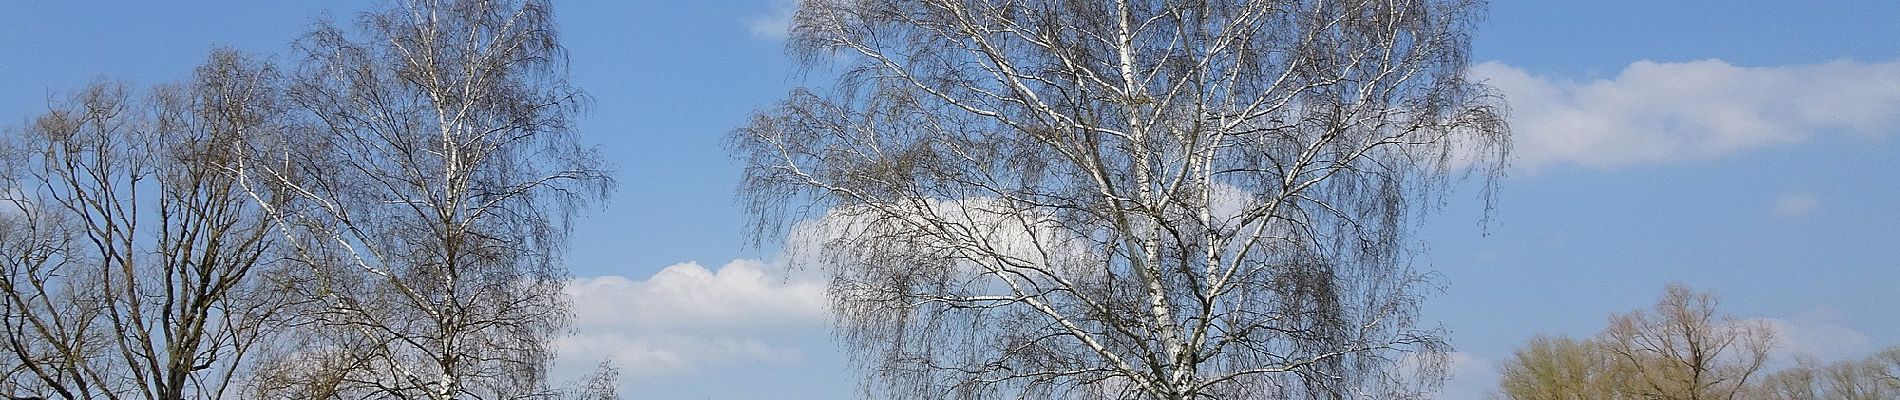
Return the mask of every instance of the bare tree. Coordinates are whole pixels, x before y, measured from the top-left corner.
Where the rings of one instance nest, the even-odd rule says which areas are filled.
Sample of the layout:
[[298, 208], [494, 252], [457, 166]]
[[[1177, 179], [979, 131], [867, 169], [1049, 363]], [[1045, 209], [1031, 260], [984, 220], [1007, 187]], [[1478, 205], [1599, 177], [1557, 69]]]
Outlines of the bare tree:
[[252, 349], [276, 330], [268, 321], [286, 302], [269, 276], [272, 243], [259, 209], [226, 171], [230, 146], [261, 129], [271, 129], [276, 112], [271, 69], [232, 52], [219, 50], [199, 70], [192, 84], [158, 89], [148, 104], [134, 100], [120, 84], [96, 83], [35, 120], [26, 130], [7, 135], [5, 164], [8, 213], [0, 213], [0, 246], [5, 246], [0, 282], [5, 312], [5, 375], [0, 394], [75, 399], [209, 399], [232, 395]]
[[1824, 366], [1805, 361], [1797, 366], [1766, 375], [1747, 398], [1769, 400], [1864, 400], [1891, 399], [1900, 397], [1900, 347], [1892, 347], [1864, 359], [1844, 361]]
[[269, 211], [313, 280], [301, 293], [314, 301], [304, 345], [273, 360], [255, 389], [268, 397], [461, 399], [551, 397], [560, 393], [545, 382], [551, 339], [562, 331], [568, 312], [561, 286], [567, 275], [562, 261], [569, 214], [584, 202], [605, 195], [610, 183], [594, 151], [576, 144], [569, 123], [584, 97], [565, 81], [564, 60], [546, 1], [411, 1], [360, 16], [354, 33], [325, 21], [296, 45], [302, 58], [286, 97], [307, 124], [281, 138], [248, 142], [241, 171], [254, 191], [284, 193], [295, 200]]
[[895, 398], [1413, 398], [1441, 382], [1444, 342], [1414, 320], [1422, 273], [1411, 267], [1413, 217], [1436, 203], [1451, 179], [1472, 171], [1494, 178], [1505, 158], [1507, 128], [1481, 86], [1464, 80], [1469, 24], [1481, 7], [1465, 1], [1331, 2], [1269, 1], [806, 0], [796, 15], [789, 47], [811, 65], [843, 64], [835, 90], [800, 90], [732, 135], [733, 151], [747, 163], [745, 190], [763, 240], [821, 209], [824, 220], [798, 225], [825, 237], [810, 249], [833, 274], [831, 291], [842, 337], [866, 372], [867, 394]]
[[1587, 340], [1537, 338], [1516, 353], [1515, 359], [1501, 367], [1500, 396], [1515, 400], [1548, 399], [1666, 399], [1729, 400], [1741, 398], [1803, 398], [1766, 396], [1790, 386], [1806, 387], [1813, 374], [1800, 375], [1800, 368], [1780, 374], [1759, 385], [1751, 382], [1758, 381], [1775, 339], [1773, 327], [1760, 321], [1740, 320], [1717, 313], [1718, 300], [1711, 294], [1696, 292], [1682, 284], [1670, 284], [1651, 312], [1639, 311], [1613, 316], [1608, 327], [1594, 338]]
[[1765, 364], [1774, 340], [1773, 328], [1758, 321], [1739, 320], [1726, 316], [1717, 316], [1717, 301], [1712, 294], [1695, 292], [1682, 284], [1671, 284], [1650, 313], [1639, 311], [1612, 317], [1610, 325], [1602, 335], [1605, 347], [1611, 356], [1614, 368], [1630, 382], [1623, 387], [1630, 394], [1645, 398], [1711, 400], [1717, 399], [1732, 400], [1744, 395], [1750, 379], [1756, 377]]

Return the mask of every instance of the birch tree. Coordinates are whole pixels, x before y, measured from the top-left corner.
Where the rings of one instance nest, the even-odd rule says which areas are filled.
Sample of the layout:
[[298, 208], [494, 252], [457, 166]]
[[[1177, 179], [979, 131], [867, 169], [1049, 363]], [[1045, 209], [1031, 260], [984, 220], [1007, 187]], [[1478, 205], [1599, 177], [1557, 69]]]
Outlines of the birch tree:
[[236, 394], [255, 348], [279, 331], [272, 321], [288, 303], [272, 276], [280, 264], [273, 261], [275, 246], [257, 206], [227, 171], [231, 144], [273, 127], [277, 116], [271, 68], [230, 51], [217, 51], [188, 84], [160, 88], [145, 102], [117, 83], [98, 83], [78, 92], [6, 138], [4, 210], [0, 216], [0, 306], [5, 312], [0, 393], [15, 398], [107, 399], [217, 399]]
[[840, 336], [864, 373], [865, 394], [891, 398], [1225, 398], [1413, 398], [1428, 392], [1442, 379], [1445, 345], [1440, 334], [1415, 320], [1425, 272], [1413, 267], [1415, 217], [1440, 203], [1450, 182], [1472, 173], [1492, 179], [1502, 166], [1508, 140], [1498, 106], [1481, 85], [1464, 80], [1470, 26], [1481, 7], [1465, 1], [1304, 1], [806, 0], [796, 14], [788, 48], [815, 71], [838, 71], [836, 87], [798, 90], [732, 134], [732, 148], [746, 164], [744, 193], [761, 240], [790, 232], [821, 235], [794, 262], [828, 270]]
[[241, 172], [252, 189], [285, 193], [295, 201], [269, 212], [313, 282], [299, 288], [314, 303], [304, 345], [273, 360], [257, 388], [260, 397], [450, 399], [546, 398], [562, 394], [546, 381], [552, 339], [562, 332], [568, 313], [561, 285], [567, 275], [562, 259], [570, 214], [586, 201], [604, 196], [610, 183], [594, 150], [579, 145], [569, 124], [585, 97], [565, 80], [564, 60], [547, 1], [409, 1], [361, 15], [351, 29], [324, 21], [297, 43], [298, 63], [285, 98], [299, 114], [302, 129], [277, 139], [249, 142]]

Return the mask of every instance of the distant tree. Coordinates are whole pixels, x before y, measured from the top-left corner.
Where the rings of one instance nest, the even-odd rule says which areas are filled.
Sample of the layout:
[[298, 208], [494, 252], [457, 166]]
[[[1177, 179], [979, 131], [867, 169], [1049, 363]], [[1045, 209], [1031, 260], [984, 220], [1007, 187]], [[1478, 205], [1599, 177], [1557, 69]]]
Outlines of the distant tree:
[[255, 388], [260, 398], [306, 398], [501, 399], [554, 397], [562, 392], [546, 382], [553, 338], [562, 333], [569, 314], [562, 287], [568, 271], [562, 260], [573, 210], [606, 194], [611, 183], [594, 150], [576, 143], [570, 119], [583, 103], [583, 93], [568, 84], [549, 2], [541, 0], [408, 1], [360, 16], [353, 31], [323, 21], [296, 44], [300, 58], [284, 99], [299, 116], [300, 128], [282, 137], [248, 142], [241, 172], [255, 191], [289, 194], [293, 201], [268, 211], [312, 282], [298, 287], [312, 307], [300, 311], [314, 322], [300, 326], [304, 345], [271, 360]]
[[1892, 347], [1864, 359], [1840, 362], [1824, 366], [1817, 366], [1809, 362], [1767, 375], [1748, 398], [1767, 400], [1868, 400], [1900, 398], [1900, 347]]
[[1728, 316], [1717, 316], [1717, 300], [1709, 293], [1697, 293], [1682, 284], [1670, 284], [1651, 313], [1638, 311], [1613, 317], [1602, 338], [1617, 372], [1631, 381], [1624, 389], [1640, 397], [1665, 399], [1726, 400], [1742, 398], [1750, 382], [1763, 368], [1775, 339], [1772, 327], [1758, 321], [1738, 320]]
[[1610, 358], [1600, 342], [1593, 340], [1580, 340], [1539, 336], [1530, 340], [1526, 345], [1515, 352], [1514, 358], [1500, 367], [1499, 398], [1513, 400], [1583, 400], [1587, 399], [1606, 400], [1625, 398], [1618, 388], [1622, 384], [1612, 371]]
[[1413, 217], [1433, 205], [1450, 177], [1500, 170], [1507, 128], [1483, 87], [1465, 80], [1470, 22], [1481, 14], [1477, 3], [1462, 1], [1107, 1], [808, 0], [801, 2], [791, 32], [791, 50], [810, 63], [840, 62], [844, 72], [832, 91], [799, 90], [733, 134], [734, 151], [747, 163], [745, 191], [763, 239], [808, 215], [826, 217], [799, 230], [823, 235], [814, 248], [834, 278], [830, 287], [842, 339], [865, 370], [871, 396], [907, 399], [1062, 398], [1415, 398], [1441, 382], [1445, 347], [1439, 335], [1414, 321], [1422, 273], [1411, 268]]
[[1749, 398], [1767, 400], [1810, 400], [1833, 399], [1829, 397], [1822, 397], [1820, 392], [1826, 390], [1822, 386], [1822, 381], [1817, 379], [1817, 373], [1820, 368], [1813, 365], [1807, 360], [1801, 360], [1799, 365], [1763, 376], [1751, 390]]
[[1554, 399], [1655, 399], [1722, 400], [1747, 399], [1766, 362], [1776, 334], [1771, 326], [1759, 321], [1740, 320], [1717, 313], [1718, 302], [1712, 294], [1696, 292], [1682, 284], [1670, 284], [1651, 312], [1639, 311], [1613, 316], [1607, 329], [1591, 340], [1537, 338], [1516, 353], [1515, 359], [1501, 367], [1500, 396], [1511, 400]]
[[[255, 349], [277, 331], [276, 312], [289, 304], [272, 275], [278, 255], [259, 208], [228, 172], [232, 145], [274, 128], [279, 117], [273, 69], [230, 51], [217, 51], [199, 70], [191, 83], [157, 89], [148, 101], [141, 101], [119, 84], [99, 83], [82, 90], [33, 121], [26, 129], [5, 134], [0, 231], [0, 306], [6, 313], [0, 335], [0, 395], [76, 399], [214, 399], [234, 396]], [[260, 195], [255, 199], [274, 203], [274, 196]]]

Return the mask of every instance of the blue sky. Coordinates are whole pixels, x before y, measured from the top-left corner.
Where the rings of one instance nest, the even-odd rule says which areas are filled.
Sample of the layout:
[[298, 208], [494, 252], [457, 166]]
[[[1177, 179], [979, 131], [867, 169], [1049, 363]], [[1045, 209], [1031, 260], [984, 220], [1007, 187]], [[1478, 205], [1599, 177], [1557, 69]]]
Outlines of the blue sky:
[[[1520, 159], [1503, 185], [1494, 225], [1480, 227], [1476, 191], [1456, 192], [1419, 232], [1430, 251], [1417, 261], [1440, 272], [1446, 291], [1428, 301], [1425, 317], [1451, 330], [1461, 372], [1443, 398], [1471, 398], [1492, 384], [1494, 365], [1532, 334], [1589, 335], [1602, 327], [1608, 315], [1649, 305], [1670, 281], [1721, 294], [1727, 312], [1784, 327], [1784, 356], [1854, 357], [1900, 341], [1900, 212], [1900, 45], [1899, 2], [1813, 4], [1709, 2], [1498, 2], [1474, 39], [1474, 74], [1512, 97]], [[580, 125], [584, 138], [598, 144], [619, 173], [620, 189], [611, 202], [578, 221], [570, 259], [581, 320], [574, 338], [563, 339], [572, 366], [611, 356], [624, 367], [629, 399], [791, 399], [847, 397], [853, 388], [842, 357], [827, 335], [821, 287], [810, 271], [785, 272], [774, 263], [780, 244], [749, 245], [735, 197], [739, 167], [721, 146], [726, 132], [800, 83], [824, 83], [823, 71], [802, 72], [788, 61], [776, 32], [792, 5], [789, 0], [564, 2], [556, 9], [575, 82], [595, 99]], [[16, 126], [44, 108], [46, 98], [104, 76], [142, 86], [186, 78], [214, 45], [280, 55], [311, 20], [326, 13], [345, 19], [368, 4], [205, 1], [166, 6], [144, 3], [106, 7], [69, 2], [0, 2], [0, 126]]]

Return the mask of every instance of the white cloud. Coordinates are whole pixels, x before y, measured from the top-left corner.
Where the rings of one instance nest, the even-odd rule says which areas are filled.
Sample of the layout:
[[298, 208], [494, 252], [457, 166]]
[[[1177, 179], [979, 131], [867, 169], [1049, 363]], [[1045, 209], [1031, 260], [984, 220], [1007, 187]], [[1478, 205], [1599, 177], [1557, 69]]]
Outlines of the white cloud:
[[1426, 398], [1451, 399], [1481, 399], [1496, 386], [1498, 374], [1493, 363], [1472, 353], [1453, 351], [1444, 354], [1441, 364], [1419, 365], [1422, 360], [1419, 353], [1405, 353], [1398, 358], [1390, 371], [1399, 382], [1412, 383], [1420, 371], [1437, 371], [1447, 374], [1438, 390]]
[[770, 344], [766, 339], [754, 337], [678, 334], [651, 334], [623, 331], [601, 331], [557, 339], [555, 343], [563, 356], [560, 368], [577, 376], [602, 359], [610, 360], [620, 371], [623, 376], [646, 378], [698, 372], [705, 367], [721, 364], [756, 362], [791, 363], [803, 359], [804, 351], [796, 346]]
[[1465, 352], [1450, 352], [1448, 370], [1450, 376], [1438, 398], [1449, 399], [1481, 399], [1496, 387], [1499, 377], [1496, 366], [1490, 361]]
[[[904, 214], [888, 218], [867, 207], [842, 207], [829, 210], [820, 217], [799, 222], [791, 228], [782, 256], [785, 263], [807, 269], [821, 269], [840, 262], [866, 261], [865, 257], [882, 257], [894, 254], [931, 254], [948, 244], [926, 244], [939, 236], [919, 236], [897, 221], [907, 220], [916, 225], [938, 225], [929, 221], [941, 222], [946, 235], [953, 236], [971, 251], [981, 251], [990, 256], [1004, 257], [1045, 266], [1086, 265], [1096, 257], [1087, 247], [1082, 238], [1049, 213], [1041, 210], [1022, 211], [1018, 205], [991, 197], [973, 197], [954, 200], [930, 200], [918, 207], [906, 204], [892, 208]], [[961, 273], [980, 274], [979, 266], [968, 262], [958, 262]], [[839, 243], [840, 238], [854, 239]], [[884, 239], [878, 235], [894, 235]]]
[[758, 38], [770, 40], [783, 40], [789, 35], [792, 22], [799, 4], [799, 0], [772, 0], [771, 9], [764, 15], [755, 17], [749, 21], [749, 27], [752, 34]]
[[619, 275], [571, 280], [567, 286], [575, 314], [575, 335], [556, 340], [561, 357], [556, 370], [577, 375], [603, 358], [610, 358], [629, 378], [656, 377], [693, 372], [712, 365], [755, 362], [791, 363], [803, 358], [804, 351], [793, 342], [798, 335], [821, 335], [829, 317], [823, 282], [786, 274], [781, 270], [758, 261], [737, 259], [713, 271], [691, 262], [672, 265], [639, 282]]
[[1838, 322], [1839, 314], [1828, 308], [1803, 313], [1791, 319], [1763, 318], [1753, 319], [1766, 324], [1775, 330], [1776, 336], [1775, 348], [1771, 352], [1771, 360], [1784, 366], [1798, 359], [1808, 359], [1823, 364], [1861, 358], [1873, 353], [1877, 349], [1867, 336]]
[[1804, 192], [1789, 192], [1781, 195], [1775, 200], [1774, 209], [1775, 214], [1785, 218], [1791, 218], [1805, 216], [1817, 210], [1821, 205], [1821, 200], [1814, 195]]
[[1551, 164], [1572, 163], [1601, 168], [1674, 161], [1711, 159], [1765, 146], [1800, 142], [1818, 133], [1838, 131], [1885, 134], [1900, 128], [1900, 62], [1866, 63], [1848, 60], [1812, 65], [1765, 67], [1740, 67], [1716, 59], [1680, 63], [1634, 62], [1614, 78], [1580, 82], [1539, 76], [1497, 61], [1474, 65], [1470, 75], [1499, 89], [1511, 103], [1517, 166], [1534, 170]]
[[38, 210], [33, 200], [17, 188], [11, 187], [0, 188], [0, 218], [8, 218], [21, 217]]
[[666, 267], [644, 281], [634, 281], [617, 275], [573, 280], [567, 289], [573, 298], [578, 328], [672, 332], [749, 331], [812, 327], [822, 324], [826, 317], [826, 303], [823, 283], [805, 280], [791, 281], [789, 276], [761, 262], [752, 260], [735, 260], [714, 271], [691, 262]]

